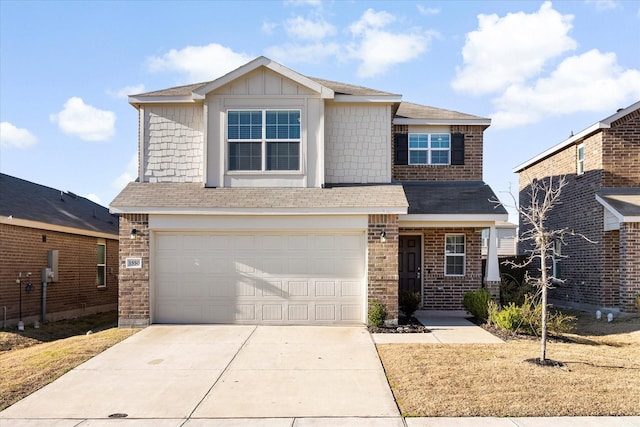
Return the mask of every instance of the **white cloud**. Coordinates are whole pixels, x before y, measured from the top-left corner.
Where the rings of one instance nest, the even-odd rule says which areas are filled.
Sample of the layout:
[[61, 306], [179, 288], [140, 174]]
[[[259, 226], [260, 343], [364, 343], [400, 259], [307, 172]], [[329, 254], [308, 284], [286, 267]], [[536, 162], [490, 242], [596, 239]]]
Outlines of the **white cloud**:
[[85, 197], [85, 198], [92, 201], [97, 204], [102, 205], [103, 205], [101, 200], [100, 197], [95, 194], [91, 193], [83, 197]]
[[338, 43], [323, 43], [319, 42], [306, 45], [291, 43], [278, 46], [273, 46], [265, 49], [265, 54], [277, 61], [291, 63], [297, 62], [308, 63], [323, 63], [328, 57], [338, 56], [342, 49]]
[[107, 92], [108, 95], [115, 98], [126, 99], [130, 95], [139, 94], [145, 91], [145, 84], [137, 84], [139, 85], [127, 86], [120, 89], [114, 90], [109, 89]]
[[264, 20], [262, 24], [262, 32], [268, 35], [274, 34], [273, 33], [273, 31], [277, 28], [278, 24], [267, 20]]
[[368, 9], [359, 20], [353, 23], [349, 28], [352, 34], [357, 41], [349, 46], [348, 50], [351, 57], [362, 61], [357, 73], [361, 77], [372, 77], [383, 73], [393, 66], [397, 64], [411, 61], [425, 52], [428, 48], [430, 41], [437, 33], [427, 32], [420, 29], [415, 29], [405, 33], [393, 33], [384, 29], [388, 25], [395, 21], [396, 17], [385, 11], [376, 12], [372, 9]]
[[127, 164], [126, 169], [122, 174], [112, 181], [111, 186], [115, 189], [122, 190], [129, 183], [135, 181], [138, 177], [138, 157], [137, 153], [134, 153]]
[[285, 5], [300, 6], [304, 6], [321, 7], [322, 5], [322, 1], [320, 0], [285, 0], [284, 3]]
[[505, 128], [538, 122], [546, 116], [557, 116], [579, 112], [614, 111], [640, 98], [640, 71], [632, 69], [625, 70], [618, 65], [616, 55], [612, 53], [602, 53], [594, 49], [581, 55], [568, 57], [548, 77], [539, 79], [534, 85], [513, 84], [494, 103], [498, 111], [492, 115], [494, 127]]
[[9, 122], [0, 122], [0, 146], [4, 148], [14, 147], [17, 148], [25, 148], [35, 144], [39, 139], [28, 130], [24, 128], [18, 128]]
[[153, 72], [166, 71], [176, 71], [185, 74], [190, 83], [213, 80], [243, 65], [254, 58], [243, 53], [236, 53], [231, 49], [216, 43], [212, 43], [205, 46], [188, 46], [180, 50], [172, 49], [165, 54], [159, 57], [152, 57], [148, 59], [148, 69]]
[[542, 72], [548, 61], [576, 48], [577, 42], [567, 35], [572, 27], [573, 16], [561, 14], [553, 9], [551, 2], [544, 2], [537, 12], [527, 14], [523, 12], [511, 13], [501, 18], [496, 15], [478, 15], [479, 26], [477, 30], [467, 34], [466, 42], [462, 52], [464, 66], [457, 69], [457, 75], [451, 84], [455, 90], [475, 94], [483, 94], [501, 91], [513, 84], [522, 83]]
[[50, 120], [57, 124], [64, 133], [77, 136], [82, 139], [88, 141], [99, 141], [108, 139], [115, 134], [115, 128], [116, 114], [110, 111], [101, 110], [90, 105], [85, 104], [81, 97], [71, 97], [64, 105], [63, 110], [56, 114], [50, 114]]
[[319, 41], [336, 33], [336, 28], [331, 24], [321, 19], [315, 21], [303, 18], [302, 16], [298, 16], [287, 20], [286, 25], [287, 32], [290, 37], [303, 40]]
[[419, 13], [425, 16], [429, 16], [436, 15], [440, 13], [440, 9], [438, 8], [425, 7], [421, 5], [417, 5], [417, 10], [418, 8]]
[[614, 0], [586, 0], [586, 3], [595, 5], [596, 10], [601, 11], [614, 9], [618, 7], [618, 1]]

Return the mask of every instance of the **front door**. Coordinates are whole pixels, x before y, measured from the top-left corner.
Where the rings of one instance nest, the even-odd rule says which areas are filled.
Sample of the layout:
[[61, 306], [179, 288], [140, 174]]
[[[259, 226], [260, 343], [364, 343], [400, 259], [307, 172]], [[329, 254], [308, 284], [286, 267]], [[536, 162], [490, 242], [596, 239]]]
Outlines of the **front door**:
[[421, 293], [421, 262], [422, 258], [421, 253], [421, 236], [417, 235], [399, 235], [399, 257], [398, 261], [399, 275], [399, 292], [408, 291]]

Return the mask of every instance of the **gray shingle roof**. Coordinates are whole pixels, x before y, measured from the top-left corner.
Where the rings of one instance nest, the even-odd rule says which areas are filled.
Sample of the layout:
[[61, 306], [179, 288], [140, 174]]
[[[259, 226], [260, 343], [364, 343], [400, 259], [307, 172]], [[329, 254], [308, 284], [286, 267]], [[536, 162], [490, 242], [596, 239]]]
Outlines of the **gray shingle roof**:
[[435, 120], [489, 120], [489, 119], [481, 117], [450, 110], [442, 109], [403, 101], [400, 105], [396, 113], [396, 117], [416, 119]]
[[0, 174], [0, 216], [40, 222], [44, 223], [112, 234], [118, 234], [119, 230], [118, 223], [118, 217], [109, 213], [108, 209], [80, 196], [34, 183], [4, 174]]
[[640, 187], [623, 187], [621, 188], [603, 188], [597, 193], [601, 198], [621, 215], [625, 217], [635, 217], [640, 216]]
[[447, 214], [454, 215], [469, 214], [494, 215], [507, 214], [506, 208], [489, 201], [491, 199], [497, 199], [492, 189], [482, 181], [437, 181], [435, 182], [402, 182], [409, 205], [408, 214]]
[[311, 77], [306, 76], [310, 79], [333, 90], [336, 94], [340, 94], [358, 96], [401, 96], [398, 94], [391, 93], [365, 87], [338, 82]]
[[124, 212], [136, 209], [147, 211], [156, 209], [161, 210], [206, 210], [225, 209], [229, 210], [266, 209], [273, 211], [280, 209], [292, 210], [361, 209], [371, 209], [377, 212], [381, 209], [406, 209], [407, 201], [400, 185], [380, 185], [331, 188], [204, 188], [201, 184], [185, 183], [130, 183], [113, 201], [110, 206], [113, 211]]

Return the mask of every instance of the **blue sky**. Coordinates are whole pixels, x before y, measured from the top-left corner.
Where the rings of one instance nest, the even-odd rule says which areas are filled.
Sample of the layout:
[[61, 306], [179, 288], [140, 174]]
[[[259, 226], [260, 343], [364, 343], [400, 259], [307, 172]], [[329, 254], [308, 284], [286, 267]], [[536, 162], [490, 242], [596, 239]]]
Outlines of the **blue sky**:
[[81, 195], [107, 206], [127, 182], [136, 178], [137, 114], [125, 95], [214, 79], [262, 54], [302, 74], [403, 94], [403, 100], [492, 118], [494, 124], [485, 132], [484, 178], [505, 201], [510, 186], [517, 189], [517, 176], [511, 173], [512, 168], [562, 140], [640, 99], [640, 1], [334, 1], [152, 2], [0, 1], [0, 172]]

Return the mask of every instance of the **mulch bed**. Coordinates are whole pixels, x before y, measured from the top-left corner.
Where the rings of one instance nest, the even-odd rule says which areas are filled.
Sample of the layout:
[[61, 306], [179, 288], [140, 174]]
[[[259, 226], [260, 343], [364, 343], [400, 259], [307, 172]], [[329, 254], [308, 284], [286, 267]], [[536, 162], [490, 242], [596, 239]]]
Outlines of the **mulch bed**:
[[399, 316], [398, 322], [398, 326], [389, 326], [377, 327], [369, 325], [368, 329], [370, 333], [428, 333], [431, 331], [423, 325], [413, 316], [409, 317]]

